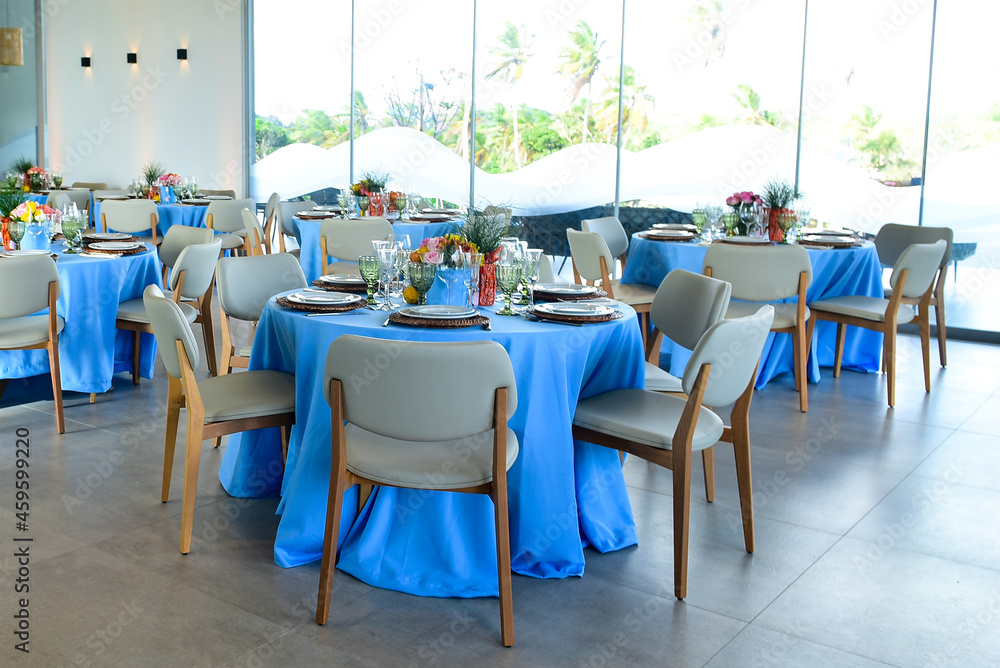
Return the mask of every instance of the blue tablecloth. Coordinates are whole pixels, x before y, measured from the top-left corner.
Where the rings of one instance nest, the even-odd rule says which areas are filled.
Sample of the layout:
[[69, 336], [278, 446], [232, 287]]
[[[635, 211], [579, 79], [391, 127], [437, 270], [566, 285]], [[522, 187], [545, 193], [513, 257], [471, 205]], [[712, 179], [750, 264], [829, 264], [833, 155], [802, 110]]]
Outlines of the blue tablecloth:
[[[303, 271], [308, 281], [313, 281], [321, 275], [322, 269], [321, 252], [319, 242], [321, 220], [304, 220], [295, 216], [291, 220], [291, 226], [301, 249], [300, 260]], [[424, 238], [443, 235], [451, 232], [454, 228], [455, 222], [435, 223], [412, 223], [397, 221], [392, 221], [394, 234], [399, 241], [404, 235], [408, 235], [410, 240], [410, 246], [415, 249]], [[357, 262], [357, 258], [341, 258], [345, 261]]]
[[[874, 245], [867, 242], [860, 247], [841, 249], [808, 249], [813, 268], [813, 281], [806, 293], [809, 302], [843, 295], [883, 296], [882, 271]], [[697, 243], [664, 242], [633, 235], [622, 282], [658, 286], [669, 271], [679, 268], [701, 274], [707, 247]], [[847, 327], [843, 363], [845, 368], [869, 372], [878, 371], [880, 367], [882, 334], [854, 327]], [[756, 388], [762, 389], [769, 380], [782, 373], [794, 371], [792, 336], [771, 334], [765, 344]], [[834, 365], [837, 326], [833, 323], [818, 322], [807, 368], [809, 379], [817, 383], [820, 378], [819, 367]], [[681, 376], [691, 352], [665, 339], [661, 352], [661, 365], [675, 375]]]
[[[183, 225], [191, 227], [206, 227], [207, 206], [175, 204], [163, 204], [157, 203], [157, 210], [158, 216], [157, 233], [161, 238], [167, 231], [172, 225]], [[99, 230], [101, 226], [100, 210], [101, 202], [97, 201], [94, 206], [94, 217], [95, 225]]]
[[[132, 332], [118, 331], [115, 326], [118, 303], [140, 297], [148, 284], [161, 284], [161, 266], [155, 249], [136, 255], [110, 259], [90, 258], [64, 254], [53, 245], [58, 254], [57, 267], [60, 278], [61, 294], [57, 303], [57, 311], [65, 320], [65, 327], [59, 338], [60, 363], [62, 386], [64, 390], [98, 394], [110, 390], [113, 373], [131, 370], [132, 350]], [[49, 361], [45, 350], [0, 352], [0, 378], [20, 378], [49, 373]], [[152, 378], [156, 352], [155, 340], [152, 335], [142, 333], [140, 371], [143, 377]], [[16, 289], [15, 285], [4, 289]]]
[[[512, 569], [536, 577], [580, 576], [584, 571], [584, 547], [591, 545], [602, 551], [620, 549], [638, 542], [617, 451], [572, 440], [571, 425], [577, 399], [624, 387], [641, 387], [643, 380], [643, 353], [640, 333], [632, 310], [625, 306], [626, 317], [616, 322], [579, 327], [527, 321], [521, 318], [494, 316], [492, 333], [478, 328], [451, 330], [382, 326], [386, 314], [365, 310], [337, 316], [312, 318], [277, 306], [273, 300], [266, 306], [256, 333], [250, 367], [285, 370], [296, 373], [296, 424], [292, 430], [287, 462], [282, 475], [280, 444], [275, 429], [248, 433], [227, 443], [219, 475], [228, 493], [240, 497], [261, 497], [281, 491], [280, 523], [275, 542], [275, 561], [288, 568], [321, 558], [331, 459], [331, 414], [321, 389], [328, 344], [344, 333], [398, 340], [460, 341], [490, 338], [499, 342], [509, 351], [517, 379], [518, 409], [508, 422], [520, 442], [520, 454], [509, 474]], [[497, 595], [496, 564], [492, 502], [480, 495], [379, 488], [358, 517], [354, 489], [345, 497], [339, 568], [370, 584], [420, 595], [469, 597]], [[432, 378], [415, 378], [413, 391], [434, 391]], [[447, 418], [448, 406], [441, 406], [442, 420]], [[469, 369], [469, 379], [474, 382], [476, 369]]]
[[45, 204], [48, 198], [48, 194], [34, 193], [26, 193], [25, 197], [25, 201], [31, 201], [35, 202], [39, 204]]

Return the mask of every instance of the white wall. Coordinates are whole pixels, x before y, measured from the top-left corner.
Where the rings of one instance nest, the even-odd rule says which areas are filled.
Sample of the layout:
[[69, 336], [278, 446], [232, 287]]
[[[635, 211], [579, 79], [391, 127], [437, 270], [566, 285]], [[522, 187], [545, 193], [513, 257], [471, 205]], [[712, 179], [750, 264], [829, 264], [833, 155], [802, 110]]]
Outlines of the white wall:
[[[232, 188], [242, 195], [246, 160], [243, 133], [243, 28], [245, 0], [178, 0], [169, 4], [114, 0], [54, 0], [46, 3], [47, 105], [50, 168], [63, 172], [66, 181], [107, 182], [110, 187], [125, 187], [139, 175], [142, 165], [155, 159], [168, 171], [197, 178], [201, 188]], [[188, 48], [188, 61], [176, 60], [177, 48]], [[127, 52], [138, 52], [138, 64], [126, 63]], [[92, 57], [92, 68], [80, 67], [83, 55]]]

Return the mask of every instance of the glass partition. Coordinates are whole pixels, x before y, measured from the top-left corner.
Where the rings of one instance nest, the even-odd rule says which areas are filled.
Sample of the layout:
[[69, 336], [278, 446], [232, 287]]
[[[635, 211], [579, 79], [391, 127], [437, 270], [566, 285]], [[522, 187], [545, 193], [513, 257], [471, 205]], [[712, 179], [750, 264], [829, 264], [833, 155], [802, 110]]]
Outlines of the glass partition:
[[40, 162], [37, 155], [37, 144], [39, 121], [37, 97], [38, 85], [41, 75], [36, 53], [38, 34], [35, 23], [35, 0], [9, 0], [9, 21], [7, 17], [8, 7], [4, 8], [3, 19], [5, 27], [21, 29], [21, 41], [22, 65], [0, 66], [0, 98], [3, 110], [0, 114], [0, 177], [18, 158], [24, 158], [35, 164], [46, 167], [46, 156], [41, 156]]

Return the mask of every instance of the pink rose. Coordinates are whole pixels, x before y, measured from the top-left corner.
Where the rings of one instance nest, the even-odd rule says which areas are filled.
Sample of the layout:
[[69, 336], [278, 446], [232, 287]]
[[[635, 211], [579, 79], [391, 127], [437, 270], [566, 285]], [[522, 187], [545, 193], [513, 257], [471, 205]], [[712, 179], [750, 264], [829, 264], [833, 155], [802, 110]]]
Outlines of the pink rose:
[[423, 255], [423, 262], [426, 263], [436, 265], [441, 265], [444, 259], [444, 257], [442, 253], [435, 251], [429, 251]]
[[441, 241], [439, 237], [435, 237], [424, 240], [423, 245], [427, 247], [428, 251], [436, 253], [439, 249]]
[[726, 198], [726, 204], [733, 207], [737, 206], [740, 202], [739, 198], [735, 195]]
[[751, 203], [754, 197], [753, 193], [748, 191], [744, 191], [738, 194], [740, 199], [743, 203]]

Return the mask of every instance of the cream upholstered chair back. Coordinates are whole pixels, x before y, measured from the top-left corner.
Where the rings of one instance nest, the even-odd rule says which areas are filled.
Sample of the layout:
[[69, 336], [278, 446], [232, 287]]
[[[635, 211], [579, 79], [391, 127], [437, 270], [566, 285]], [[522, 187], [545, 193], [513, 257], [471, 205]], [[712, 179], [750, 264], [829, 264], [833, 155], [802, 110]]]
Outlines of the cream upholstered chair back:
[[220, 258], [216, 270], [216, 281], [220, 305], [225, 314], [240, 320], [258, 321], [263, 309], [269, 299], [278, 293], [306, 287], [307, 282], [298, 260], [287, 252], [260, 256]]
[[211, 201], [206, 210], [206, 226], [218, 231], [231, 234], [241, 232], [245, 229], [241, 213], [243, 209], [255, 210], [257, 204], [251, 199], [218, 200]]
[[162, 264], [172, 268], [175, 264], [180, 253], [188, 246], [194, 244], [206, 244], [213, 241], [214, 234], [211, 229], [199, 227], [192, 227], [184, 225], [173, 225], [167, 230], [159, 249], [159, 256]]
[[512, 216], [512, 209], [505, 207], [490, 205], [483, 209], [483, 214], [488, 217], [498, 217], [502, 215], [504, 218], [505, 225], [510, 225]]
[[[496, 389], [507, 388], [507, 415], [513, 415], [517, 406], [516, 384], [510, 359], [505, 349], [495, 341], [438, 342], [407, 342], [342, 335], [332, 342], [327, 359], [323, 386], [327, 402], [331, 400], [330, 379], [338, 379], [342, 382], [346, 420], [360, 428], [395, 439], [421, 442], [446, 441], [482, 434], [492, 429]], [[432, 385], [425, 385], [428, 369], [434, 369]], [[441, 419], [440, 406], [448, 406], [448, 419]], [[385, 410], [386, 406], [394, 406], [389, 415]], [[475, 374], [469, 376], [468, 369], [475, 369]]]
[[144, 199], [134, 200], [104, 200], [101, 204], [100, 210], [102, 221], [102, 227], [106, 230], [134, 234], [153, 233], [158, 217], [156, 205], [152, 200]]
[[620, 221], [614, 215], [595, 219], [581, 220], [581, 230], [587, 232], [594, 232], [600, 235], [605, 241], [613, 257], [617, 258], [627, 253], [629, 245], [629, 239]]
[[654, 324], [667, 338], [689, 350], [693, 350], [705, 332], [713, 325], [724, 317], [730, 301], [731, 285], [725, 281], [680, 269], [675, 269], [666, 276], [658, 288], [651, 307], [651, 318]]
[[92, 191], [105, 190], [109, 189], [107, 183], [101, 182], [74, 182], [71, 187], [75, 189], [86, 189]]
[[940, 239], [933, 243], [927, 244], [912, 244], [900, 255], [893, 268], [890, 284], [894, 289], [903, 270], [907, 270], [907, 276], [902, 296], [909, 299], [919, 298], [928, 291], [941, 265], [942, 258], [948, 247], [946, 240]]
[[807, 285], [812, 283], [812, 267], [808, 252], [804, 247], [794, 245], [757, 247], [721, 243], [711, 244], [707, 250], [703, 267], [710, 268], [712, 277], [732, 283], [732, 298], [750, 301], [775, 301], [797, 296], [800, 274], [805, 272], [807, 276]]
[[[175, 291], [182, 272], [184, 277], [180, 292], [182, 299], [200, 299], [211, 285], [219, 255], [221, 251], [222, 239], [217, 239], [209, 243], [189, 245], [182, 250], [178, 257], [170, 277], [169, 288]], [[197, 365], [192, 361], [192, 367]]]
[[46, 199], [46, 205], [55, 209], [59, 210], [71, 203], [71, 200], [66, 192], [53, 190], [48, 195]]
[[246, 239], [249, 246], [251, 255], [264, 255], [264, 249], [263, 245], [265, 235], [262, 227], [255, 213], [247, 209], [242, 209], [241, 215], [244, 225], [244, 229], [246, 233]]
[[946, 268], [951, 258], [953, 243], [953, 229], [945, 227], [932, 227], [905, 225], [889, 223], [880, 228], [874, 240], [880, 263], [885, 267], [893, 267], [904, 251], [912, 244], [917, 243], [928, 244], [940, 240], [946, 241], [947, 246], [940, 265], [942, 269]]
[[555, 283], [556, 279], [552, 261], [550, 257], [543, 252], [540, 259], [539, 266], [539, 275], [538, 282], [543, 283]]
[[320, 238], [326, 240], [326, 249], [329, 256], [349, 262], [357, 262], [359, 257], [373, 254], [371, 242], [375, 240], [395, 240], [392, 226], [387, 219], [376, 217], [365, 217], [354, 219], [344, 219], [329, 218], [322, 221], [320, 225]]
[[181, 364], [176, 347], [176, 341], [181, 341], [193, 368], [197, 368], [200, 359], [199, 350], [190, 325], [185, 318], [181, 309], [173, 300], [165, 298], [161, 290], [155, 285], [150, 285], [143, 291], [143, 303], [156, 340], [161, 357], [168, 374], [175, 378], [180, 378], [182, 374]]
[[72, 188], [61, 192], [64, 192], [71, 202], [76, 204], [78, 209], [81, 211], [89, 210], [91, 203], [91, 193], [88, 189]]
[[212, 196], [229, 197], [235, 199], [236, 195], [235, 190], [229, 189], [200, 189], [197, 194], [203, 197]]
[[298, 212], [311, 210], [315, 204], [310, 201], [280, 201], [276, 209], [276, 215], [281, 233], [290, 236], [295, 236], [295, 232], [291, 225], [291, 218]]
[[97, 189], [93, 190], [93, 198], [96, 200], [102, 200], [105, 198], [111, 198], [116, 199], [127, 198], [130, 194], [128, 190], [124, 189], [109, 189], [106, 188], [102, 189]]
[[691, 393], [701, 367], [707, 363], [713, 365], [702, 401], [705, 406], [724, 406], [732, 403], [744, 393], [753, 380], [765, 341], [770, 332], [774, 311], [773, 305], [765, 304], [754, 315], [728, 320], [721, 320], [707, 330], [695, 347], [686, 367], [683, 378], [684, 393]]
[[44, 255], [5, 258], [0, 261], [0, 286], [16, 286], [16, 289], [6, 289], [0, 303], [0, 319], [17, 318], [33, 314], [49, 307], [49, 283], [56, 283], [56, 297], [59, 295], [60, 280], [56, 265], [52, 258]]
[[279, 193], [273, 192], [266, 203], [264, 210], [264, 218], [265, 222], [271, 219], [275, 215], [280, 199]]
[[571, 228], [566, 230], [572, 258], [581, 277], [587, 281], [594, 281], [603, 279], [600, 260], [604, 258], [609, 275], [615, 269], [615, 259], [603, 238], [595, 232], [583, 232]]

